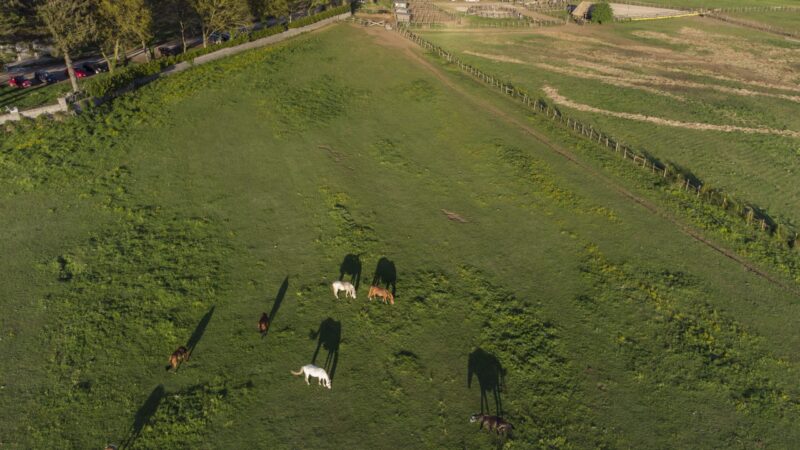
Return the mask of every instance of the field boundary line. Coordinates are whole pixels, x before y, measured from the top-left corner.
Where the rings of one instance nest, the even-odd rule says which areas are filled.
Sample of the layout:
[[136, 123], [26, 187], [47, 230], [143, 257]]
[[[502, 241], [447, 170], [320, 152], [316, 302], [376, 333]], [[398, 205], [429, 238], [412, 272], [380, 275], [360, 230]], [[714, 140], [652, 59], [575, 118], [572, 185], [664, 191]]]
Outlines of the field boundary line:
[[[672, 176], [677, 178], [683, 175], [679, 172], [675, 171], [670, 175], [668, 165], [659, 166], [648, 157], [639, 154], [597, 131], [593, 128], [565, 116], [539, 99], [535, 99], [463, 62], [449, 53], [404, 28], [397, 28], [396, 32], [426, 50], [430, 50], [449, 62], [458, 65], [461, 70], [477, 81], [481, 81], [493, 87], [500, 88], [501, 93], [519, 99], [536, 113], [543, 113], [555, 123], [564, 125], [568, 129], [573, 126], [575, 132], [580, 124], [580, 135], [601, 145], [606, 142], [606, 147], [638, 167], [652, 172], [655, 176]], [[680, 231], [737, 263], [747, 270], [763, 278], [773, 284], [796, 295], [800, 294], [800, 288], [794, 285], [790, 285], [731, 250], [711, 240], [673, 215], [657, 207], [654, 203], [635, 194], [617, 182], [580, 160], [571, 152], [551, 142], [547, 137], [496, 108], [484, 104], [497, 115], [514, 124], [543, 143], [549, 148], [600, 179], [620, 193], [652, 213], [665, 219], [677, 226]], [[748, 205], [744, 209], [746, 222], [765, 232], [769, 229], [765, 218], [763, 222], [755, 221], [759, 210]], [[437, 69], [422, 59], [410, 52], [420, 64], [425, 65], [447, 84], [465, 97], [470, 97], [451, 82]], [[682, 184], [687, 191], [695, 190], [698, 198], [705, 192], [720, 192], [715, 190], [703, 191], [702, 186], [694, 186], [688, 177]], [[734, 206], [731, 197], [726, 196], [724, 202]], [[779, 226], [774, 232], [785, 231], [785, 227]], [[793, 238], [797, 238], [796, 231]]]

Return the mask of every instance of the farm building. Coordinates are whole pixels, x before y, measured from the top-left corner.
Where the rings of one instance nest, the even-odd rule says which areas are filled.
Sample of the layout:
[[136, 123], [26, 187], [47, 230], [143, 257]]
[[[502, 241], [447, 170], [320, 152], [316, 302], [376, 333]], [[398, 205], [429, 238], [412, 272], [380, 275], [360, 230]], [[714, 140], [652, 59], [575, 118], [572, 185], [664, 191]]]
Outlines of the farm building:
[[395, 1], [394, 4], [393, 3], [395, 9], [401, 8], [403, 9], [407, 9], [408, 7], [408, 2], [404, 1]]
[[396, 19], [397, 23], [410, 23], [410, 14], [407, 12], [402, 13], [398, 12], [397, 14], [396, 12]]

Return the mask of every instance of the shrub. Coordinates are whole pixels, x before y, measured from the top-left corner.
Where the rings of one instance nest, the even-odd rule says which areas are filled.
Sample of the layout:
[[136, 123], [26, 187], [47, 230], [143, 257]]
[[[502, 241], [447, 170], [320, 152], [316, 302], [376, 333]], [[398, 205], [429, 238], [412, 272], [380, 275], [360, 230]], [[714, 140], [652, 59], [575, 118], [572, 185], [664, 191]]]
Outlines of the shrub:
[[594, 5], [591, 10], [591, 22], [600, 24], [613, 21], [613, 12], [612, 8], [607, 2], [601, 2]]

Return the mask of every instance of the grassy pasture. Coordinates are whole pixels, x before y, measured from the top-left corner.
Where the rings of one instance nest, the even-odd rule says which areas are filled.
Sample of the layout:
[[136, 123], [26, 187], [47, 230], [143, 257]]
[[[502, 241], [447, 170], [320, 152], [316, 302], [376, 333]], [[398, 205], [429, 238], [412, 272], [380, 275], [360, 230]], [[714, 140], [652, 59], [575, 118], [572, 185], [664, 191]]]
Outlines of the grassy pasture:
[[733, 17], [764, 24], [788, 31], [797, 30], [800, 28], [800, 9], [791, 12], [781, 11], [752, 11], [734, 12], [727, 14]]
[[[508, 447], [543, 448], [631, 447], [636, 448], [789, 447], [799, 439], [797, 303], [795, 299], [677, 231], [672, 224], [650, 213], [485, 108], [509, 106], [458, 77], [449, 78], [482, 102], [461, 98], [431, 73], [407, 58], [401, 44], [384, 43], [354, 27], [340, 25], [272, 48], [246, 53], [162, 80], [96, 111], [57, 124], [28, 123], [0, 140], [0, 229], [2, 309], [0, 359], [15, 363], [0, 365], [0, 440], [8, 448], [95, 448], [112, 441], [133, 448], [398, 448], [484, 448], [503, 443], [466, 422], [481, 406], [481, 382], [487, 390], [488, 409], [495, 411], [494, 381], [502, 371], [502, 411], [517, 427]], [[358, 300], [333, 300], [329, 288], [347, 254], [360, 255], [361, 283]], [[390, 279], [395, 267], [397, 303], [391, 308], [363, 298], [376, 270]], [[315, 356], [334, 373], [331, 392], [288, 375]], [[194, 348], [191, 360], [174, 375], [163, 370], [169, 353], [182, 343]], [[275, 318], [266, 338], [258, 337], [255, 323], [263, 310]], [[459, 213], [467, 223], [448, 220], [442, 209]]]
[[[423, 31], [423, 36], [447, 49], [454, 51], [465, 61], [534, 93], [550, 87], [573, 102], [614, 112], [642, 114], [673, 121], [783, 130], [800, 130], [796, 64], [800, 61], [800, 44], [748, 29], [727, 26], [699, 19], [672, 20], [601, 27], [564, 27], [543, 29], [530, 32], [494, 32], [490, 33]], [[775, 215], [798, 220], [800, 212], [796, 207], [799, 139], [775, 134], [753, 134], [670, 127], [561, 106], [566, 112], [660, 158], [691, 170], [710, 186], [721, 187], [751, 201]]]

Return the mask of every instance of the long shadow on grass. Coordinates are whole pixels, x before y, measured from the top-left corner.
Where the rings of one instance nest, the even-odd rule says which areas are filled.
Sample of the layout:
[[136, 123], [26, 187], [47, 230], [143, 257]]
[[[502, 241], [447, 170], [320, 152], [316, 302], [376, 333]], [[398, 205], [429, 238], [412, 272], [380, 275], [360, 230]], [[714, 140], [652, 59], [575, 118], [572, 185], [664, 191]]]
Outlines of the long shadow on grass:
[[289, 283], [289, 278], [290, 277], [286, 276], [281, 285], [274, 301], [270, 312], [268, 315], [270, 323], [270, 326], [264, 334], [266, 336], [274, 323], [277, 314], [280, 308], [285, 296], [288, 289]]
[[326, 361], [323, 367], [328, 373], [331, 380], [333, 380], [338, 362], [340, 342], [341, 342], [341, 322], [335, 320], [330, 317], [322, 321], [316, 333], [312, 330], [309, 334], [310, 339], [317, 339], [317, 345], [312, 358], [312, 364], [317, 364], [316, 361], [321, 348], [327, 351]]
[[480, 348], [476, 348], [469, 356], [468, 361], [468, 388], [471, 388], [473, 378], [477, 378], [478, 383], [481, 393], [481, 413], [490, 413], [490, 405], [489, 396], [491, 395], [494, 401], [495, 413], [498, 416], [502, 416], [503, 412], [502, 406], [501, 391], [504, 384], [505, 371], [497, 357]]
[[359, 286], [362, 270], [362, 264], [360, 260], [360, 256], [355, 254], [347, 254], [340, 265], [340, 272], [339, 279], [340, 281], [344, 279], [345, 275], [349, 275], [351, 278], [351, 282], [357, 290]]
[[384, 285], [387, 290], [391, 287], [392, 296], [396, 296], [397, 271], [394, 262], [385, 257], [381, 257], [378, 262], [373, 276], [372, 285], [377, 286]]
[[212, 306], [208, 312], [206, 313], [198, 324], [191, 336], [187, 344], [187, 348], [189, 352], [189, 356], [193, 354], [194, 349], [201, 339], [212, 317], [215, 310], [215, 306]]
[[163, 385], [158, 385], [151, 393], [145, 402], [136, 413], [130, 434], [123, 444], [121, 448], [130, 448], [134, 443], [149, 420], [155, 413], [165, 395], [165, 390]]

